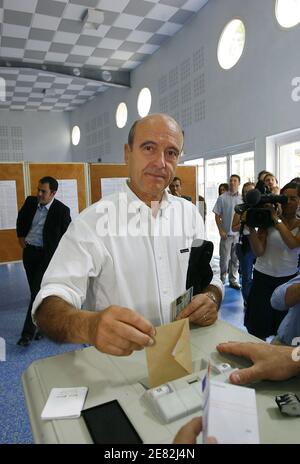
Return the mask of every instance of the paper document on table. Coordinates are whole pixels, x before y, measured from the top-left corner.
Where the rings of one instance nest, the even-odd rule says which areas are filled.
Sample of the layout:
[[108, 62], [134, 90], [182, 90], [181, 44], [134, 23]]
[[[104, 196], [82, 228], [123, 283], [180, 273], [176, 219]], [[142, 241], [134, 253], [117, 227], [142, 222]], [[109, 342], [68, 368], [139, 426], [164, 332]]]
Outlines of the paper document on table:
[[215, 437], [218, 443], [223, 444], [259, 444], [259, 438], [258, 423], [255, 392], [254, 389], [211, 380], [208, 375], [205, 380], [203, 426], [203, 442], [207, 443], [207, 437]]
[[40, 417], [44, 420], [55, 419], [76, 418], [80, 417], [81, 411], [83, 407], [85, 399], [88, 389], [87, 387], [74, 387], [70, 388], [52, 388], [49, 396], [45, 406]]

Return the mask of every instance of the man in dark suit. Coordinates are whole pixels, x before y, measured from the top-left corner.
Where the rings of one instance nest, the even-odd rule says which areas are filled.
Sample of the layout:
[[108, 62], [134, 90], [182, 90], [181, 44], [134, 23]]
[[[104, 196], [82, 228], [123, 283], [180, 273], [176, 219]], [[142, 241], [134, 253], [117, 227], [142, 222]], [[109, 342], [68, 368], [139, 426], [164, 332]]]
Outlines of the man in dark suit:
[[[21, 346], [28, 346], [34, 337], [36, 328], [32, 321], [31, 316], [32, 304], [39, 290], [42, 279], [48, 265], [58, 245], [61, 238], [67, 229], [70, 222], [71, 222], [70, 209], [54, 197], [58, 188], [58, 184], [57, 180], [51, 177], [43, 177], [39, 182], [37, 192], [37, 196], [28, 196], [18, 214], [17, 221], [17, 234], [20, 244], [23, 249], [23, 262], [29, 285], [31, 294], [31, 298], [23, 328], [21, 336], [17, 344]], [[36, 334], [36, 339], [40, 338], [40, 334]]]
[[178, 177], [174, 177], [173, 181], [170, 183], [169, 188], [172, 195], [180, 197], [185, 199], [189, 201], [192, 201], [192, 198], [189, 196], [185, 195], [181, 195], [182, 187], [181, 179]]

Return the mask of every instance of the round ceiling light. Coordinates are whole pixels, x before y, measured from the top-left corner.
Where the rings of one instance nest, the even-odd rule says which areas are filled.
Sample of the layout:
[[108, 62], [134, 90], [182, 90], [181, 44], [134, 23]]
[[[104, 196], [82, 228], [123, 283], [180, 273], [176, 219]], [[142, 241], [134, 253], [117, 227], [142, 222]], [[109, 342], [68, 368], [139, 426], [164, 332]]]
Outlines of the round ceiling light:
[[144, 117], [147, 116], [150, 110], [151, 106], [152, 99], [151, 92], [149, 88], [145, 87], [140, 92], [138, 97], [137, 104], [138, 113], [140, 117]]
[[80, 138], [80, 128], [78, 126], [74, 126], [72, 130], [72, 143], [75, 147], [76, 146], [79, 144]]
[[126, 125], [127, 121], [128, 114], [127, 105], [123, 102], [121, 102], [118, 106], [116, 112], [116, 124], [118, 128], [122, 128]]
[[237, 64], [243, 52], [244, 47], [245, 43], [245, 27], [242, 21], [238, 19], [233, 19], [224, 28], [219, 40], [218, 49], [218, 60], [221, 67], [226, 70], [230, 69]]

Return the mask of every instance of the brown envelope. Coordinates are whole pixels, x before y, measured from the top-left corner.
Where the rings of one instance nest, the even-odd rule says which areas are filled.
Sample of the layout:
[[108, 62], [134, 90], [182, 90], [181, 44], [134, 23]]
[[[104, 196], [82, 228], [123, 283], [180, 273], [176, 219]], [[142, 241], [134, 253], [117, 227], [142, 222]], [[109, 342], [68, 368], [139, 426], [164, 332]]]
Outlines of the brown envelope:
[[187, 375], [192, 373], [192, 361], [190, 341], [190, 332], [188, 318], [157, 327], [156, 328], [155, 344], [146, 348], [146, 354], [149, 378], [149, 387], [155, 387], [167, 382]]

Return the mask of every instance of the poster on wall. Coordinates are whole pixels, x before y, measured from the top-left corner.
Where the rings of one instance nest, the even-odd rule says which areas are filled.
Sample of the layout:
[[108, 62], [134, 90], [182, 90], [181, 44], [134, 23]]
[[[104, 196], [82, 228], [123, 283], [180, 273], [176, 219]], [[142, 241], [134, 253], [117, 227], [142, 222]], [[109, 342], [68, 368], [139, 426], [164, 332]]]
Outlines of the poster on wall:
[[104, 178], [100, 180], [101, 188], [102, 198], [106, 197], [111, 194], [122, 191], [123, 189], [124, 184], [126, 183], [127, 179], [126, 177], [122, 178]]
[[58, 182], [59, 186], [55, 198], [63, 203], [70, 208], [70, 213], [73, 221], [79, 213], [78, 199], [78, 195], [77, 180], [75, 179], [59, 179]]
[[2, 180], [0, 183], [0, 230], [16, 229], [16, 221], [18, 212], [17, 199], [16, 180]]

